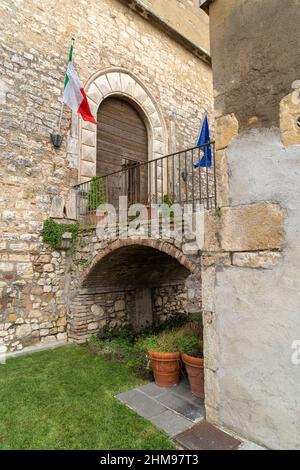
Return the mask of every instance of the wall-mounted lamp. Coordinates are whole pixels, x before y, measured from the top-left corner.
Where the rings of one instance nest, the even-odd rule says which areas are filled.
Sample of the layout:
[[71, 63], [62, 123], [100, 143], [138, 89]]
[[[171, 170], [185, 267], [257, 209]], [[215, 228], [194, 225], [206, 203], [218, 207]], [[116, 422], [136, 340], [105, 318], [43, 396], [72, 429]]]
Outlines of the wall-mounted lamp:
[[56, 133], [52, 133], [50, 134], [52, 145], [56, 148], [60, 148], [61, 144], [62, 144], [63, 136], [60, 134]]

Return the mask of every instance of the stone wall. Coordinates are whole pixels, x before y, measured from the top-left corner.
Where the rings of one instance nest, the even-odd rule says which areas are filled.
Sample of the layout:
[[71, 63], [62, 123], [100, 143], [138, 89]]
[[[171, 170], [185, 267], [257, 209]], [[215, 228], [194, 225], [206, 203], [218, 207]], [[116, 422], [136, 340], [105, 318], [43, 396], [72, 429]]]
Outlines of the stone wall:
[[141, 3], [149, 8], [170, 26], [181, 33], [197, 46], [202, 48], [207, 51], [209, 51], [209, 23], [207, 15], [199, 8], [199, 0], [142, 0]]
[[[295, 121], [300, 112], [299, 89], [296, 84], [300, 73], [296, 53], [299, 36], [296, 31], [299, 20], [299, 6], [297, 1], [289, 0], [285, 2], [269, 0], [252, 2], [227, 0], [216, 0], [210, 4], [210, 16], [217, 116], [216, 125], [216, 142], [218, 169], [218, 203], [222, 207], [218, 224], [219, 234], [214, 246], [231, 252], [226, 262], [222, 256], [215, 267], [203, 259], [203, 299], [205, 314], [204, 342], [206, 350], [206, 410], [208, 420], [232, 429], [250, 439], [273, 449], [299, 449], [300, 435], [298, 398], [300, 390], [300, 367], [292, 363], [293, 342], [299, 339], [300, 326], [299, 315], [300, 268], [299, 223], [300, 197], [298, 180], [299, 168], [300, 132]], [[205, 295], [207, 284], [213, 286], [215, 295]]]
[[[68, 338], [79, 343], [84, 343], [91, 335], [96, 334], [104, 330], [114, 332], [118, 332], [124, 329], [133, 327], [133, 317], [135, 314], [135, 306], [136, 288], [129, 288], [125, 290], [121, 288], [103, 292], [106, 289], [93, 288], [81, 289], [79, 294], [71, 301], [70, 308], [70, 313], [68, 317]], [[187, 307], [187, 290], [184, 284], [181, 283], [177, 284], [159, 286], [151, 288], [153, 313], [153, 325], [159, 325], [170, 319], [189, 314]], [[202, 308], [200, 304], [198, 308]]]
[[[56, 129], [60, 111], [60, 105], [71, 34], [76, 35], [74, 63], [83, 84], [95, 74], [115, 67], [129, 70], [147, 87], [162, 115], [166, 130], [166, 150], [178, 150], [193, 145], [199, 131], [199, 123], [204, 110], [212, 111], [211, 68], [190, 52], [117, 0], [88, 1], [84, 0], [67, 1], [62, 4], [49, 0], [41, 2], [34, 0], [15, 2], [3, 0], [0, 6], [1, 27], [0, 34], [0, 144], [1, 148], [0, 171], [1, 191], [0, 204], [0, 278], [1, 298], [0, 305], [1, 341], [9, 350], [20, 349], [29, 343], [48, 336], [54, 339], [65, 332], [64, 325], [67, 307], [64, 302], [65, 275], [68, 269], [66, 258], [62, 252], [59, 266], [51, 259], [58, 259], [43, 245], [40, 235], [43, 222], [50, 214], [53, 198], [62, 197], [69, 217], [73, 218], [67, 203], [71, 187], [78, 182], [78, 170], [80, 149], [78, 138], [78, 119], [65, 109], [62, 124], [64, 136], [62, 147], [56, 150], [51, 146], [49, 134]], [[41, 255], [49, 256], [45, 262], [36, 262]]]
[[146, 318], [153, 324], [158, 324], [174, 317], [201, 311], [201, 253], [195, 252], [189, 255], [183, 255], [182, 246], [175, 247], [175, 240], [128, 239], [104, 240], [98, 240], [93, 230], [86, 230], [81, 233], [75, 247], [75, 254], [68, 268], [66, 278], [70, 287], [68, 299], [68, 335], [70, 339], [80, 342], [85, 342], [89, 337], [105, 328], [116, 330], [128, 325], [132, 326], [137, 329], [145, 327], [146, 306], [136, 319], [136, 292], [146, 287], [151, 290], [152, 312], [151, 318]]

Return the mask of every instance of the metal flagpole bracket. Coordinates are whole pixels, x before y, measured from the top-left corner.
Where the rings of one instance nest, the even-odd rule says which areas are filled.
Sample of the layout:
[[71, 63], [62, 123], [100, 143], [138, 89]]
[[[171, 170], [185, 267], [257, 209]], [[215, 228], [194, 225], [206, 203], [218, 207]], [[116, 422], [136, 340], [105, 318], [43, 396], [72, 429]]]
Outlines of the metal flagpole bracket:
[[[58, 124], [56, 132], [50, 134], [51, 141], [55, 149], [56, 148], [60, 148], [63, 140], [63, 136], [61, 133], [61, 126], [63, 113], [64, 107], [64, 100], [62, 99], [60, 112]], [[75, 36], [73, 33], [71, 36], [71, 46], [69, 56], [69, 61], [72, 60], [72, 52], [75, 40]], [[66, 79], [65, 78], [65, 82], [64, 87], [66, 83]], [[68, 66], [67, 68], [66, 72], [67, 74]]]
[[50, 135], [52, 143], [55, 148], [60, 148], [63, 140], [63, 135], [62, 135], [58, 133], [51, 133]]

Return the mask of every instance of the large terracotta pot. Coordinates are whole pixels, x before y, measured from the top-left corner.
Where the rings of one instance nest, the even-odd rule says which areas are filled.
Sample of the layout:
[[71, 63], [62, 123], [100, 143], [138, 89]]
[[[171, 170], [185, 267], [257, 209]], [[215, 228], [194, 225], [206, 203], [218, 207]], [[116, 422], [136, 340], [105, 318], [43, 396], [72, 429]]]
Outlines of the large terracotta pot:
[[191, 389], [192, 394], [199, 398], [204, 398], [204, 358], [198, 358], [182, 353], [181, 357], [185, 365]]
[[180, 352], [170, 353], [148, 351], [149, 354], [156, 384], [161, 387], [168, 388], [174, 386], [178, 384], [180, 380]]

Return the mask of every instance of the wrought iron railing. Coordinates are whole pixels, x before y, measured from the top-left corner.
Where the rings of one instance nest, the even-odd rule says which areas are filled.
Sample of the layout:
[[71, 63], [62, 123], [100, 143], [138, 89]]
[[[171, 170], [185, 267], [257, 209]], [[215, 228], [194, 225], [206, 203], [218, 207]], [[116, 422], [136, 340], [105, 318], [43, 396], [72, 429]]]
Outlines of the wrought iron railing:
[[[90, 216], [94, 214], [99, 204], [105, 202], [113, 205], [118, 210], [120, 196], [128, 196], [128, 206], [137, 203], [141, 203], [147, 206], [158, 204], [168, 201], [172, 203], [187, 204], [192, 204], [194, 209], [198, 203], [208, 210], [216, 207], [216, 184], [215, 151], [214, 141], [208, 145], [191, 148], [143, 163], [138, 163], [124, 158], [122, 169], [93, 179], [75, 186], [77, 201], [77, 217], [80, 222], [89, 221]], [[211, 159], [210, 161], [209, 149], [211, 149]], [[195, 165], [201, 161], [201, 165]]]

